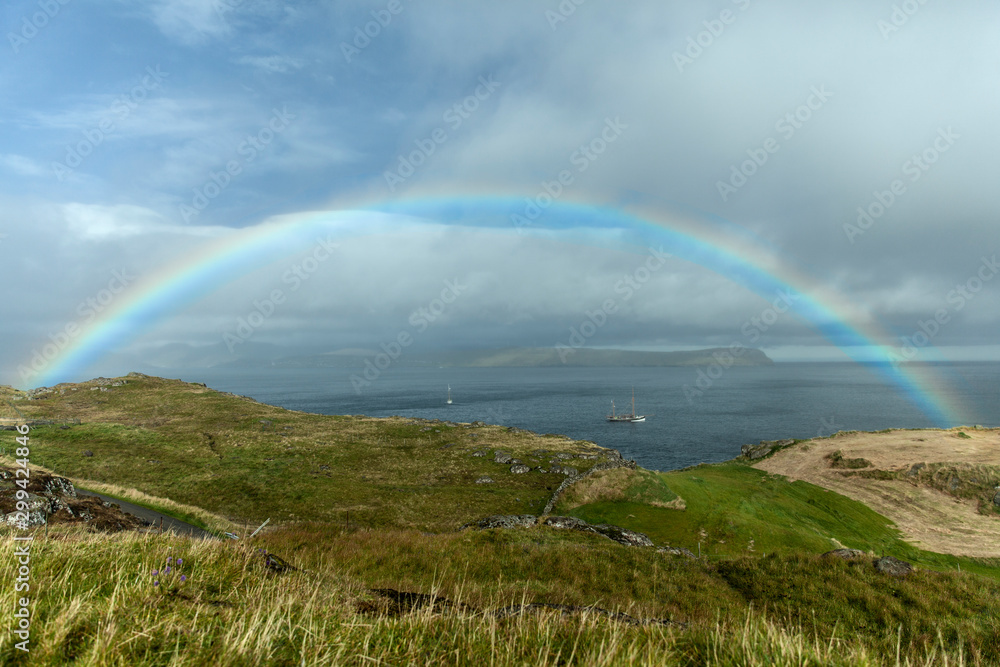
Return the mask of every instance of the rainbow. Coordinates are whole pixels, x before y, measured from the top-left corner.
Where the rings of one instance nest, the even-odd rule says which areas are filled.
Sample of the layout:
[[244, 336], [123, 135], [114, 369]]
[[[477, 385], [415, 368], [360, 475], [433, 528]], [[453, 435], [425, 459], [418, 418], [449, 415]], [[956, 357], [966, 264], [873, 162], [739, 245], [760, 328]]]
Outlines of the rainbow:
[[[401, 228], [434, 225], [478, 228], [495, 233], [566, 239], [643, 254], [655, 246], [677, 258], [704, 266], [772, 302], [779, 294], [793, 294], [790, 310], [855, 361], [870, 364], [940, 427], [962, 424], [961, 410], [935, 388], [935, 378], [928, 368], [888, 363], [896, 341], [853, 304], [820, 283], [740, 225], [631, 193], [610, 207], [579, 202], [554, 201], [542, 195], [533, 199], [504, 196], [440, 197], [373, 203], [336, 210], [280, 216], [208, 242], [197, 252], [166, 265], [129, 288], [63, 347], [48, 344], [41, 359], [21, 366], [22, 381], [39, 381], [46, 386], [78, 377], [108, 353], [126, 345], [162, 321], [240, 277], [318, 242], [397, 232]], [[750, 346], [744, 335], [736, 331], [732, 340]]]

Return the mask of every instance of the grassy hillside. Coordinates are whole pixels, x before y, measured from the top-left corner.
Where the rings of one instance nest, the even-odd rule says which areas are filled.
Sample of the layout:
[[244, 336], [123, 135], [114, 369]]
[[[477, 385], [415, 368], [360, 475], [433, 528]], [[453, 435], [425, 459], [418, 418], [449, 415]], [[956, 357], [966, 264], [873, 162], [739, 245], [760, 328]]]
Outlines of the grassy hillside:
[[[412, 531], [345, 532], [327, 525], [280, 530], [252, 544], [146, 536], [63, 536], [32, 545], [33, 621], [31, 664], [136, 665], [544, 664], [651, 665], [714, 664], [726, 665], [896, 664], [896, 656], [913, 664], [995, 664], [1000, 658], [1000, 584], [969, 575], [923, 571], [901, 579], [877, 573], [869, 564], [806, 556], [747, 557], [716, 563], [661, 556], [653, 551], [622, 547], [604, 539], [543, 528], [427, 535]], [[507, 606], [533, 602], [600, 607], [642, 619], [669, 620], [671, 624], [630, 625], [596, 613], [533, 612], [500, 619], [495, 612]], [[434, 605], [403, 609], [370, 590], [390, 588], [444, 597]], [[11, 581], [17, 566], [11, 541], [0, 543], [0, 580]], [[301, 569], [282, 573], [269, 570], [259, 549], [271, 549]], [[10, 632], [0, 636], [0, 663], [18, 663]], [[13, 586], [0, 588], [0, 604], [13, 608]]]
[[[819, 554], [842, 546], [882, 555], [888, 555], [937, 569], [964, 569], [1000, 579], [1000, 551], [997, 559], [978, 559], [948, 556], [918, 549], [906, 542], [890, 521], [861, 503], [806, 482], [789, 482], [781, 477], [736, 462], [703, 466], [656, 474], [663, 487], [684, 500], [685, 509], [681, 511], [627, 499], [650, 487], [650, 480], [640, 478], [621, 484], [620, 499], [597, 498], [590, 502], [580, 502], [580, 493], [567, 493], [556, 506], [555, 512], [575, 516], [591, 523], [609, 523], [645, 533], [657, 543], [686, 548], [710, 558], [751, 555], [804, 553]], [[598, 478], [620, 475], [618, 471], [596, 473]]]
[[[704, 557], [693, 559], [618, 544], [599, 535], [543, 527], [456, 531], [460, 524], [491, 514], [537, 514], [566, 476], [549, 471], [556, 465], [585, 470], [611, 457], [595, 444], [486, 425], [314, 415], [288, 411], [180, 381], [134, 376], [6, 396], [26, 418], [42, 421], [31, 428], [31, 460], [60, 474], [140, 491], [132, 500], [158, 503], [221, 527], [208, 510], [238, 522], [271, 519], [275, 525], [252, 540], [199, 542], [160, 535], [97, 535], [55, 526], [47, 540], [39, 530], [32, 546], [33, 664], [151, 665], [336, 664], [739, 664], [1000, 664], [1000, 561], [930, 554], [906, 543], [889, 520], [856, 500], [735, 462], [663, 473], [625, 468], [596, 472], [567, 489], [554, 512], [644, 532], [658, 544], [688, 548]], [[904, 559], [921, 567], [903, 578], [878, 572], [869, 558], [847, 561], [818, 555], [840, 545]], [[0, 541], [0, 581], [16, 578], [15, 542]], [[20, 658], [9, 634], [0, 634], [0, 663], [13, 663]], [[497, 449], [535, 469], [519, 475], [493, 458]], [[277, 554], [297, 569], [268, 568], [267, 554]], [[13, 586], [0, 587], [0, 605], [15, 607]], [[546, 605], [504, 618], [501, 609], [526, 604]], [[11, 449], [14, 433], [1, 431], [0, 446]]]
[[[546, 470], [556, 464], [586, 471], [606, 452], [594, 444], [482, 424], [466, 425], [413, 420], [317, 415], [290, 411], [176, 380], [140, 376], [124, 378], [126, 384], [90, 382], [67, 386], [15, 404], [28, 418], [61, 422], [33, 427], [31, 461], [61, 475], [118, 485], [205, 509], [239, 522], [271, 519], [277, 523], [300, 520], [343, 521], [347, 519], [364, 526], [406, 526], [429, 530], [452, 530], [469, 521], [497, 513], [539, 513], [566, 475], [535, 470], [512, 475], [509, 465], [494, 463], [494, 452], [501, 449], [528, 465]], [[15, 432], [2, 432], [0, 445], [11, 449]], [[476, 484], [483, 475], [495, 481]]]

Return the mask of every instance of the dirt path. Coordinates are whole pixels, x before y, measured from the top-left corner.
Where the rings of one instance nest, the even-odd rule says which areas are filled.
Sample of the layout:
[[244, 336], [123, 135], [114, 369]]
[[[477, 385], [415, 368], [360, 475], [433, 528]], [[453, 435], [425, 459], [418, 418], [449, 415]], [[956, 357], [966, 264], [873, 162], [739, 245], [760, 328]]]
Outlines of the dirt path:
[[198, 538], [215, 539], [214, 535], [198, 527], [148, 508], [102, 494], [77, 488], [77, 494], [81, 496], [94, 496], [119, 505], [123, 511], [151, 522], [158, 529], [162, 518], [163, 531], [172, 531], [180, 535], [187, 535]]
[[893, 471], [908, 470], [914, 463], [962, 463], [1000, 465], [1000, 429], [963, 429], [969, 438], [963, 438], [954, 430], [903, 430], [884, 433], [854, 433], [807, 441], [779, 452], [770, 458], [755, 464], [757, 468], [795, 480], [804, 480], [862, 502], [894, 522], [907, 540], [922, 548], [941, 553], [979, 557], [1000, 557], [1000, 519], [978, 514], [973, 501], [960, 500], [934, 489], [915, 486], [903, 480], [880, 480], [844, 475], [840, 470], [831, 468], [826, 456], [840, 449], [845, 458], [865, 458], [877, 469]]

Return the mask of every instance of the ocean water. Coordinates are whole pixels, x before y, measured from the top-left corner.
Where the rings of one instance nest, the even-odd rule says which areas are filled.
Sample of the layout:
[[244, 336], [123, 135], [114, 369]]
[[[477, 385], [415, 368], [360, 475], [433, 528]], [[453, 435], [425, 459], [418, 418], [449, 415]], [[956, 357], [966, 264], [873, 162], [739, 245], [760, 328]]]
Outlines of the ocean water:
[[[390, 368], [359, 394], [350, 383], [351, 369], [201, 369], [180, 372], [181, 378], [291, 409], [324, 414], [394, 415], [466, 422], [481, 421], [583, 439], [620, 450], [622, 454], [653, 470], [668, 470], [730, 459], [739, 454], [741, 445], [769, 439], [823, 437], [839, 430], [870, 430], [940, 426], [870, 368], [848, 363], [778, 363], [770, 367], [730, 368], [700, 397], [686, 397], [683, 386], [696, 383], [696, 368]], [[938, 390], [957, 399], [965, 407], [967, 425], [1000, 426], [1000, 363], [957, 363], [935, 365]], [[605, 420], [613, 399], [618, 409], [629, 409], [634, 386], [637, 412], [648, 416], [644, 423], [610, 423]], [[446, 405], [447, 387], [450, 383], [453, 405]]]

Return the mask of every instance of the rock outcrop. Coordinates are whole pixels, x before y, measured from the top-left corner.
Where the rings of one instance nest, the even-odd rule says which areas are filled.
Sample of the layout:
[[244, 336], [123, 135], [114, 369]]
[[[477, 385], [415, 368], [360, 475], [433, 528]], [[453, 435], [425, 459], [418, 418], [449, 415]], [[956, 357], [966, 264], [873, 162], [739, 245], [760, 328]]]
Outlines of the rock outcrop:
[[757, 460], [765, 457], [777, 449], [793, 444], [796, 442], [792, 439], [784, 439], [786, 440], [766, 441], [762, 441], [758, 444], [746, 444], [741, 447], [741, 457], [750, 460]]
[[[21, 529], [50, 524], [83, 523], [95, 530], [110, 532], [138, 529], [148, 525], [145, 521], [121, 510], [119, 506], [96, 497], [79, 495], [74, 486], [68, 479], [37, 471], [31, 472], [25, 489], [15, 484], [18, 479], [15, 469], [0, 467], [0, 521], [9, 526]], [[18, 500], [27, 504], [23, 510], [18, 510]], [[24, 491], [27, 497], [17, 498], [18, 491]]]
[[540, 525], [558, 529], [573, 530], [601, 535], [626, 546], [654, 547], [653, 543], [646, 535], [616, 526], [604, 524], [593, 525], [575, 517], [559, 516], [547, 516], [539, 517], [532, 515], [496, 515], [463, 525], [460, 529], [473, 528], [481, 529], [502, 528], [529, 527]]
[[886, 556], [874, 560], [873, 564], [876, 569], [881, 572], [889, 575], [901, 577], [913, 572], [913, 566], [909, 563], [890, 556]]

